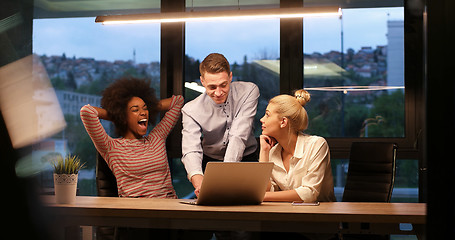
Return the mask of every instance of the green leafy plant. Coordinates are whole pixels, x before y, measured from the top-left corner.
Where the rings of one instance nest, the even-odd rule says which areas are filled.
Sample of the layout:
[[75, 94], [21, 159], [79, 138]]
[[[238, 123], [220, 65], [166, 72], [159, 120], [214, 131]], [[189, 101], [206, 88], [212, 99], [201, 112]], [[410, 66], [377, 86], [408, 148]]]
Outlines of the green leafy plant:
[[75, 155], [73, 156], [69, 154], [64, 158], [60, 155], [56, 157], [54, 161], [52, 163], [54, 169], [54, 173], [59, 174], [78, 174], [79, 171], [84, 167], [85, 163], [81, 163], [79, 157]]

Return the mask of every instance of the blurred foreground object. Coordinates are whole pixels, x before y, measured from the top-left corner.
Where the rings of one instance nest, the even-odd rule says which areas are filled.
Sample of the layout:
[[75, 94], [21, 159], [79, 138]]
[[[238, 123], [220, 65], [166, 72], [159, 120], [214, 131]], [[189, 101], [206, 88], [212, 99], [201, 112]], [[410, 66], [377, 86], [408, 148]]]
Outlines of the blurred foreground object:
[[53, 135], [59, 132], [65, 128], [66, 123], [55, 93], [45, 69], [37, 56], [31, 55], [0, 68], [0, 109], [3, 115], [13, 147], [17, 149], [26, 146]]

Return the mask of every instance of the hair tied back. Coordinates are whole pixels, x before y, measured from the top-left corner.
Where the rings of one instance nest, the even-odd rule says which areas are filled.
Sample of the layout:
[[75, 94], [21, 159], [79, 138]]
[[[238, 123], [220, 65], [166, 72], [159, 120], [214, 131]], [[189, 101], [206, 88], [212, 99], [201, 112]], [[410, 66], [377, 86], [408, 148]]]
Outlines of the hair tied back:
[[303, 108], [308, 102], [309, 102], [311, 98], [309, 93], [306, 90], [302, 89], [301, 90], [297, 90], [294, 95], [296, 99]]

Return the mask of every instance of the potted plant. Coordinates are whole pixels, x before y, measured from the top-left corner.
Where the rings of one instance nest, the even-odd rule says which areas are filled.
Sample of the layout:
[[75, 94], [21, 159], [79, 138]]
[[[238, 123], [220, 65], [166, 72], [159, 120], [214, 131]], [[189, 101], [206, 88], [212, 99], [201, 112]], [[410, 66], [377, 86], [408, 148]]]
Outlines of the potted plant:
[[66, 204], [73, 203], [75, 202], [77, 186], [78, 175], [79, 171], [83, 168], [85, 163], [81, 163], [80, 159], [76, 156], [67, 155], [64, 159], [61, 155], [55, 158], [53, 163], [54, 173], [54, 186], [56, 201], [57, 203]]

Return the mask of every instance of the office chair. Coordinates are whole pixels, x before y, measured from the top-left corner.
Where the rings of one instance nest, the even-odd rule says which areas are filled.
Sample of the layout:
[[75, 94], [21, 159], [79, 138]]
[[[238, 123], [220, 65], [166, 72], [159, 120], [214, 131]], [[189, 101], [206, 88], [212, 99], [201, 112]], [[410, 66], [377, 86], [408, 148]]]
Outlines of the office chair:
[[96, 165], [96, 176], [97, 192], [98, 196], [107, 197], [118, 197], [118, 192], [116, 179], [114, 175], [109, 167], [106, 162], [101, 155], [97, 152]]
[[353, 142], [351, 148], [350, 157], [346, 183], [342, 200], [344, 202], [390, 202], [395, 179], [396, 165], [396, 157], [397, 145], [393, 143], [379, 142]]
[[[96, 175], [97, 195], [104, 197], [118, 197], [118, 192], [116, 179], [106, 162], [101, 155], [97, 151], [96, 164]], [[117, 227], [110, 227], [100, 226], [96, 228], [97, 239], [104, 240], [111, 240], [118, 239], [117, 234]]]
[[[351, 146], [349, 164], [346, 183], [342, 200], [344, 202], [390, 202], [395, 179], [396, 167], [396, 157], [397, 145], [393, 143], [379, 142], [354, 142]], [[387, 235], [374, 235], [340, 234], [338, 239], [349, 240], [386, 240], [391, 238]], [[341, 223], [340, 228], [348, 228], [347, 223]]]

